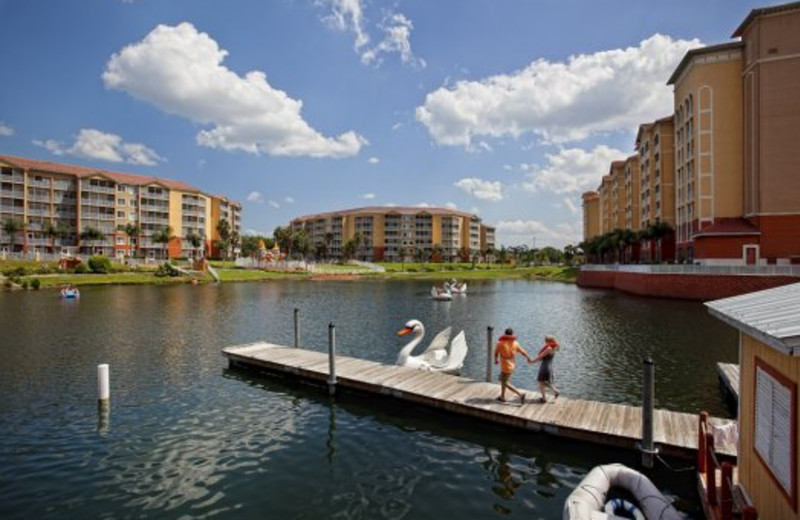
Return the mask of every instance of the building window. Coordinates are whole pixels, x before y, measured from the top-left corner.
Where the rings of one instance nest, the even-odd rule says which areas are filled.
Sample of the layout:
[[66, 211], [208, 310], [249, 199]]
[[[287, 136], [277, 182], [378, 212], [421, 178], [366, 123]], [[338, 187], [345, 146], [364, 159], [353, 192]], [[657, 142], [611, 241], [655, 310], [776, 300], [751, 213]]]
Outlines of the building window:
[[116, 244], [119, 245], [124, 245], [125, 243], [126, 237], [122, 236], [117, 236], [116, 239]]
[[755, 395], [754, 448], [759, 458], [766, 467], [794, 508], [797, 502], [796, 491], [796, 462], [797, 458], [796, 447], [797, 432], [796, 401], [797, 392], [796, 385], [756, 356]]

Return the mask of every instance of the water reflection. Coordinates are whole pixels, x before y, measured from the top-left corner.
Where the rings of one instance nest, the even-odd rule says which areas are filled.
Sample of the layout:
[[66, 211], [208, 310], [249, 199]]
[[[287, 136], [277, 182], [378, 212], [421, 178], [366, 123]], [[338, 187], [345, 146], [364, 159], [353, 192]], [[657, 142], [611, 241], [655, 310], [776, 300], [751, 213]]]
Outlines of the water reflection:
[[[563, 346], [556, 363], [559, 390], [572, 397], [637, 402], [642, 358], [649, 355], [656, 359], [657, 405], [694, 412], [702, 405], [717, 415], [726, 410], [713, 368], [716, 361], [736, 361], [735, 333], [709, 318], [701, 305], [634, 298], [558, 284], [511, 281], [471, 284], [469, 296], [443, 305], [428, 298], [429, 282], [286, 283], [86, 288], [78, 305], [66, 305], [51, 291], [6, 294], [0, 297], [0, 436], [1, 518], [189, 517], [284, 518], [439, 518], [443, 513], [475, 518], [495, 515], [550, 518], [559, 516], [563, 500], [593, 464], [617, 461], [636, 464], [630, 454], [589, 448], [526, 432], [514, 432], [384, 399], [345, 394], [330, 398], [326, 389], [227, 372], [220, 347], [261, 340], [293, 344], [293, 308], [300, 309], [302, 346], [325, 352], [328, 322], [337, 324], [337, 352], [393, 364], [402, 341], [393, 334], [410, 318], [420, 318], [429, 330], [464, 329], [470, 346], [465, 375], [482, 380], [486, 371], [486, 325], [512, 326], [530, 352], [546, 333], [557, 335]], [[97, 414], [96, 366], [110, 363], [113, 412]], [[665, 473], [655, 480], [677, 496], [689, 497], [687, 509], [692, 510], [692, 483]], [[520, 364], [514, 382], [534, 389], [536, 368]]]

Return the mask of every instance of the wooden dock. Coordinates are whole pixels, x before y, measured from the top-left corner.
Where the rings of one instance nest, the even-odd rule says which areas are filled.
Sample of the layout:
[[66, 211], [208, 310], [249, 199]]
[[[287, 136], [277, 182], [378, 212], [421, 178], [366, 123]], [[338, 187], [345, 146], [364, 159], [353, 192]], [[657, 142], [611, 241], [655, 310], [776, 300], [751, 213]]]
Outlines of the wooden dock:
[[721, 363], [717, 363], [716, 366], [719, 377], [725, 387], [733, 396], [738, 403], [739, 397], [740, 368], [738, 364]]
[[[504, 403], [496, 400], [499, 393], [498, 384], [347, 357], [337, 355], [335, 370], [338, 388], [388, 396], [466, 416], [563, 437], [635, 450], [641, 439], [642, 412], [640, 407], [567, 398], [562, 396], [546, 404], [537, 403], [538, 392], [526, 390], [528, 398], [523, 406], [516, 399]], [[221, 351], [228, 358], [231, 367], [252, 368], [269, 372], [290, 375], [294, 378], [327, 385], [330, 359], [326, 353], [266, 343], [253, 343], [225, 348]], [[699, 415], [660, 410], [654, 410], [654, 441], [662, 454], [684, 458], [697, 457]], [[735, 456], [735, 446], [718, 446], [716, 450], [720, 455]], [[712, 419], [716, 423], [726, 423], [726, 419]]]

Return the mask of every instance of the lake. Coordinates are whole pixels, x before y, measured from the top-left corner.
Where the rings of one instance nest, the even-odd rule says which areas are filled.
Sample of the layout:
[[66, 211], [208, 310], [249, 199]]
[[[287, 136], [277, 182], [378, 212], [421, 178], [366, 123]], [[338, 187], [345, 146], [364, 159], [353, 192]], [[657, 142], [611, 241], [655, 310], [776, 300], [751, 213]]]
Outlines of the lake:
[[[446, 326], [465, 331], [470, 348], [463, 375], [482, 380], [486, 361], [486, 326], [493, 325], [495, 338], [510, 325], [527, 351], [537, 353], [545, 334], [554, 334], [563, 346], [554, 364], [558, 388], [568, 397], [634, 404], [640, 401], [642, 358], [651, 357], [655, 361], [657, 407], [693, 413], [705, 408], [718, 417], [733, 413], [718, 382], [714, 363], [737, 361], [737, 334], [696, 303], [633, 297], [617, 292], [581, 289], [569, 284], [525, 281], [470, 282], [469, 295], [443, 303], [429, 299], [430, 282], [388, 280], [343, 282], [284, 281], [211, 285], [86, 287], [79, 302], [61, 301], [53, 291], [0, 293], [0, 435], [0, 516], [4, 518], [441, 518], [444, 514], [466, 517], [559, 518], [565, 498], [594, 464], [617, 461], [636, 466], [636, 454], [551, 438], [546, 435], [502, 428], [372, 396], [344, 393], [330, 399], [326, 389], [229, 370], [219, 350], [224, 346], [263, 340], [290, 345], [293, 341], [292, 309], [299, 308], [302, 347], [326, 352], [328, 322], [336, 325], [338, 354], [393, 363], [405, 340], [394, 335], [411, 317], [422, 320], [430, 337]], [[689, 515], [699, 514], [692, 474], [660, 467], [650, 475]], [[110, 415], [99, 415], [96, 404], [96, 365], [110, 363], [112, 399]], [[535, 388], [535, 368], [520, 362], [513, 381], [525, 388]], [[676, 469], [689, 461], [668, 461]]]

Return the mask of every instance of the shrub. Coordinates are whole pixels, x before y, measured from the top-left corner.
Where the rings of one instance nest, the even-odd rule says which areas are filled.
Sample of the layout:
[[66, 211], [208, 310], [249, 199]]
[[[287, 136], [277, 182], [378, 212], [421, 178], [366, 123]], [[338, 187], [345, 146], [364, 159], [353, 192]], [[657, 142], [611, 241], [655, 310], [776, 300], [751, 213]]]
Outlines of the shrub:
[[75, 266], [74, 272], [77, 274], [84, 274], [88, 272], [89, 270], [85, 263], [79, 263], [79, 264]]
[[110, 259], [106, 257], [101, 255], [89, 257], [88, 266], [90, 270], [94, 273], [102, 274], [107, 273], [111, 270], [111, 263]]
[[23, 289], [27, 289], [29, 285], [29, 283], [27, 279], [23, 279], [21, 282], [21, 286]]
[[39, 278], [34, 278], [31, 282], [31, 286], [34, 290], [38, 290], [40, 288], [41, 282]]
[[155, 276], [160, 277], [176, 277], [180, 275], [180, 272], [172, 265], [168, 261], [159, 266], [155, 273]]

